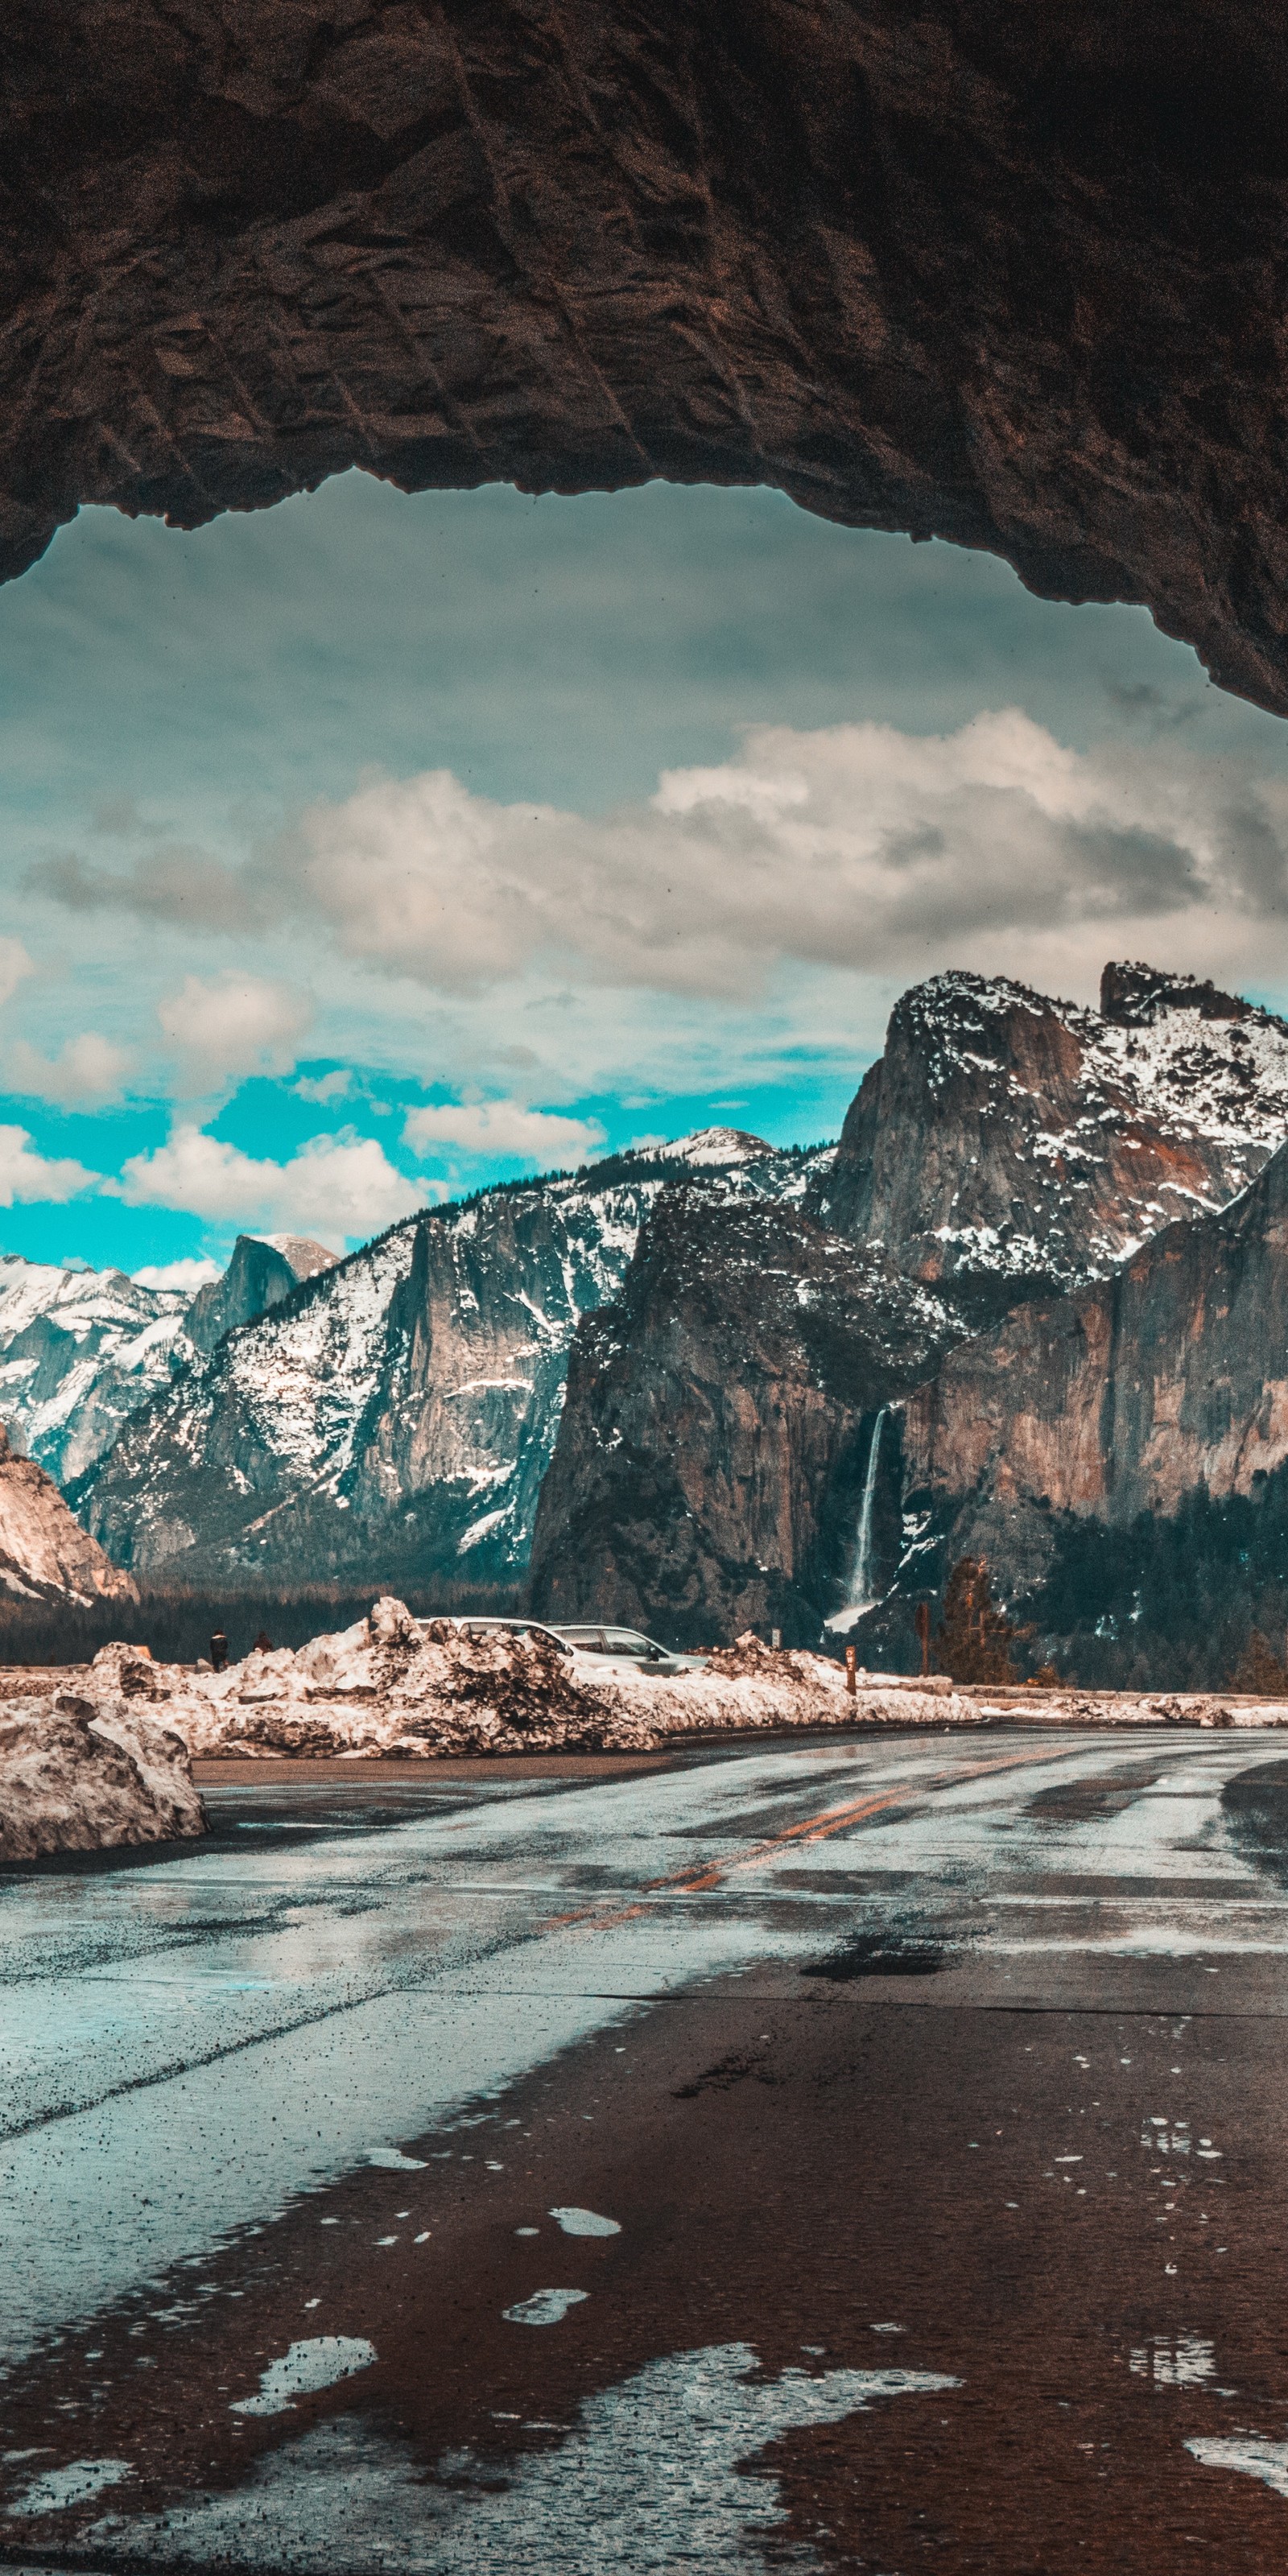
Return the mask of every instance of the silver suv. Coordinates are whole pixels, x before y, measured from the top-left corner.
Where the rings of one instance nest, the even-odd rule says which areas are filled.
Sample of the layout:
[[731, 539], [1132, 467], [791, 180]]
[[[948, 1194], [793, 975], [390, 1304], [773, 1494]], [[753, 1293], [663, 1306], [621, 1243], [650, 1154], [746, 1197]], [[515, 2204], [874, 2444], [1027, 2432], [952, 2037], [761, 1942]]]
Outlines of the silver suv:
[[560, 1624], [552, 1629], [552, 1634], [582, 1657], [593, 1659], [596, 1669], [605, 1672], [614, 1668], [634, 1676], [669, 1677], [685, 1672], [706, 1670], [706, 1658], [674, 1652], [641, 1633], [622, 1627]]

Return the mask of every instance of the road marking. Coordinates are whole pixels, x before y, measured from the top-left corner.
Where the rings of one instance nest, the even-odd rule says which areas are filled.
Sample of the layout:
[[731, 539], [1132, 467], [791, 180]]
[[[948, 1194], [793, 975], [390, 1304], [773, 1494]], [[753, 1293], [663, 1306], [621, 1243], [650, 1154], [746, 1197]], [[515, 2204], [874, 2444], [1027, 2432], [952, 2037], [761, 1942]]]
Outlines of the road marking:
[[823, 1811], [766, 1839], [745, 1853], [726, 1856], [697, 1872], [682, 1872], [673, 1877], [646, 1883], [649, 1892], [701, 1893], [715, 1888], [728, 1873], [757, 1866], [790, 1843], [813, 1843], [831, 1837], [871, 1815], [924, 1796], [933, 1791], [1021, 1767], [1071, 1758], [1068, 1749], [1063, 1747], [1044, 1755], [1018, 1754], [932, 1776], [923, 1783], [910, 1782], [882, 1794]]
[[[741, 1853], [730, 1854], [695, 1871], [691, 1869], [643, 1884], [641, 1895], [710, 1893], [732, 1872], [753, 1868], [791, 1845], [808, 1845], [833, 1836], [870, 1816], [922, 1799], [930, 1792], [1023, 1767], [1072, 1759], [1077, 1748], [1061, 1746], [1043, 1755], [1025, 1752], [955, 1769], [817, 1813]], [[623, 1908], [601, 1903], [549, 1917], [541, 1928], [549, 1930], [586, 1926], [607, 1929], [636, 1917], [645, 1910], [639, 1903]]]

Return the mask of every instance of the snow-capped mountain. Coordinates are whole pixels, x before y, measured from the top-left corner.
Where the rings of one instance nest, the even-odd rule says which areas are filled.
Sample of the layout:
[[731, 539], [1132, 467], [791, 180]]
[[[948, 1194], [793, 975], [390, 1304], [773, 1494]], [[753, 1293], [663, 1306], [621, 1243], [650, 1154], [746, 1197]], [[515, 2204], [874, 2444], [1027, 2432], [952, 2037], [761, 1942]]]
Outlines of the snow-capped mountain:
[[[1052, 1001], [1008, 980], [943, 974], [901, 997], [882, 1058], [866, 1076], [835, 1154], [810, 1176], [797, 1226], [768, 1210], [678, 1227], [661, 1212], [646, 1227], [619, 1300], [581, 1328], [537, 1535], [533, 1598], [545, 1610], [630, 1617], [696, 1644], [749, 1619], [805, 1643], [853, 1603], [856, 1540], [866, 1492], [872, 1593], [928, 1577], [917, 1551], [933, 1516], [987, 1546], [1002, 1575], [1023, 1527], [1027, 1575], [1052, 1504], [1109, 1518], [1114, 1510], [1178, 1512], [1187, 1474], [1218, 1492], [1230, 1458], [1274, 1465], [1283, 1367], [1281, 1300], [1270, 1296], [1282, 1196], [1257, 1179], [1288, 1136], [1288, 1023], [1204, 984], [1139, 967], [1107, 967], [1098, 1012]], [[909, 1436], [905, 1486], [899, 1422], [941, 1424], [930, 1468]], [[1254, 1263], [1238, 1215], [1265, 1200], [1274, 1217]], [[1254, 1282], [1231, 1323], [1227, 1274]], [[1173, 1330], [1166, 1309], [1180, 1282], [1188, 1302]], [[915, 1287], [936, 1311], [906, 1303]], [[994, 1517], [970, 1518], [981, 1495]]]
[[[266, 1285], [276, 1254], [249, 1250], [209, 1306], [208, 1348], [187, 1350], [70, 1493], [95, 1537], [143, 1582], [286, 1588], [335, 1578], [408, 1587], [433, 1577], [514, 1582], [528, 1571], [544, 1484], [536, 1580], [542, 1600], [619, 1611], [699, 1640], [750, 1616], [806, 1636], [849, 1603], [859, 1500], [878, 1461], [872, 1548], [887, 1572], [900, 1544], [894, 1415], [901, 1399], [1009, 1309], [1113, 1276], [1177, 1218], [1201, 1223], [1248, 1189], [1288, 1132], [1288, 1023], [1196, 980], [1111, 965], [1095, 1012], [1000, 979], [943, 974], [904, 995], [834, 1148], [788, 1154], [726, 1127], [425, 1212], [303, 1283]], [[988, 1401], [1003, 1417], [1019, 1395], [1001, 1374]]]
[[138, 1405], [169, 1386], [175, 1370], [214, 1345], [220, 1334], [291, 1292], [299, 1279], [335, 1259], [323, 1247], [294, 1238], [270, 1245], [256, 1238], [239, 1237], [226, 1273], [199, 1290], [144, 1286], [120, 1271], [37, 1264], [15, 1254], [0, 1256], [0, 1417], [13, 1447], [37, 1461], [64, 1488], [93, 1471]]
[[840, 1231], [883, 1243], [904, 1270], [952, 1287], [981, 1320], [1029, 1293], [1105, 1275], [1166, 1223], [1221, 1208], [1254, 1178], [1288, 1131], [1288, 1024], [1196, 979], [1114, 964], [1103, 973], [1099, 1012], [1050, 999], [1011, 981], [964, 974], [942, 974], [904, 994], [892, 1013], [884, 1055], [869, 1071], [847, 1116], [834, 1164], [813, 1193], [815, 1212]]
[[64, 1485], [83, 1474], [110, 1448], [123, 1422], [144, 1398], [169, 1382], [172, 1357], [181, 1340], [192, 1292], [144, 1287], [120, 1272], [37, 1264], [12, 1254], [0, 1257], [0, 1416], [12, 1441]]
[[113, 1557], [147, 1579], [229, 1584], [316, 1582], [335, 1574], [405, 1581], [443, 1573], [508, 1581], [526, 1568], [539, 1493], [562, 1411], [569, 1345], [579, 1320], [618, 1292], [644, 1216], [664, 1189], [691, 1186], [724, 1199], [800, 1198], [828, 1156], [778, 1151], [758, 1140], [718, 1129], [666, 1149], [610, 1158], [577, 1174], [498, 1186], [463, 1204], [422, 1213], [319, 1276], [186, 1368], [136, 1415], [106, 1460], [75, 1489], [76, 1505]]

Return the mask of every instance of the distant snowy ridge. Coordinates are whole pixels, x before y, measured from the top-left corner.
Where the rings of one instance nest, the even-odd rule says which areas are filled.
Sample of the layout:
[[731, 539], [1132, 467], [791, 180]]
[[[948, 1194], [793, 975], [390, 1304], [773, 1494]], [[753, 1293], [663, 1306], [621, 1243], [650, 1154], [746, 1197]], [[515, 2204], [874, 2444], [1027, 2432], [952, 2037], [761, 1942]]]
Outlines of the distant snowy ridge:
[[299, 1238], [269, 1239], [241, 1237], [225, 1274], [196, 1289], [144, 1285], [120, 1271], [34, 1263], [17, 1254], [0, 1255], [0, 1418], [15, 1449], [32, 1457], [63, 1486], [71, 1486], [95, 1468], [137, 1406], [169, 1385], [176, 1368], [193, 1361], [195, 1344], [212, 1344], [219, 1330], [241, 1321], [336, 1257], [321, 1246]]
[[459, 1205], [423, 1212], [301, 1286], [279, 1307], [225, 1339], [206, 1362], [192, 1361], [143, 1409], [74, 1499], [109, 1552], [147, 1578], [239, 1584], [359, 1577], [373, 1564], [404, 1577], [460, 1572], [480, 1581], [512, 1581], [526, 1568], [539, 1493], [562, 1411], [569, 1348], [579, 1320], [618, 1293], [644, 1217], [684, 1163], [694, 1186], [731, 1198], [800, 1198], [831, 1149], [791, 1152], [722, 1130], [679, 1140], [675, 1148], [612, 1156], [579, 1172], [496, 1186]]

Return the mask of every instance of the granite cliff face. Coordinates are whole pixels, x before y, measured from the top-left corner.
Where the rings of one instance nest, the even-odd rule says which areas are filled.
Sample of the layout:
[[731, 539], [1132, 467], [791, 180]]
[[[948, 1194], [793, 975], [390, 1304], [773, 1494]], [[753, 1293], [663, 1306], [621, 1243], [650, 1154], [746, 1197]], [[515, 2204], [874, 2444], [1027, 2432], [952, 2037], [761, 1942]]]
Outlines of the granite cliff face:
[[819, 1178], [812, 1204], [833, 1228], [883, 1244], [902, 1269], [941, 1286], [978, 1323], [992, 1319], [1017, 1299], [1105, 1274], [1168, 1221], [1225, 1204], [1257, 1173], [1288, 1130], [1288, 1023], [1189, 978], [1112, 964], [1104, 972], [1099, 1013], [1056, 1001], [1005, 980], [949, 973], [913, 989], [895, 1006], [883, 1056], [869, 1071], [847, 1116], [833, 1167]]
[[285, 1301], [301, 1281], [335, 1265], [337, 1256], [309, 1238], [285, 1237], [276, 1240], [238, 1235], [226, 1272], [197, 1292], [184, 1316], [184, 1335], [194, 1349], [208, 1356], [226, 1332], [235, 1330]]
[[1240, 1200], [1220, 1214], [1164, 1229], [1112, 1277], [1073, 1297], [1029, 1303], [950, 1356], [937, 1376], [900, 1407], [905, 1508], [947, 1535], [948, 1553], [987, 1552], [1016, 1589], [1040, 1580], [1051, 1548], [1052, 1515], [1070, 1514], [1125, 1526], [1149, 1511], [1173, 1517], [1198, 1488], [1214, 1498], [1251, 1497], [1288, 1459], [1288, 1148], [1282, 1148]]
[[990, 548], [1050, 596], [1142, 601], [1229, 686], [1288, 711], [1288, 539], [1282, 507], [1285, 365], [1280, 264], [1288, 191], [1288, 57], [1277, 12], [1245, 0], [1195, 0], [1183, 11], [1094, 0], [926, 0], [913, 12], [876, 0], [806, 13], [785, 1], [643, 0], [630, 13], [503, 0], [426, 9], [403, 0], [185, 0], [10, 0], [4, 31], [0, 572], [20, 573], [83, 501], [200, 524], [224, 509], [261, 506], [355, 464], [413, 490], [505, 480], [564, 492], [670, 479], [774, 484], [822, 515]]
[[[946, 1556], [984, 1547], [1012, 1590], [1041, 1578], [1059, 1512], [1163, 1509], [1209, 1476], [1208, 1448], [1190, 1418], [1215, 1424], [1219, 1397], [1177, 1392], [1225, 1387], [1232, 1411], [1210, 1438], [1254, 1452], [1260, 1372], [1276, 1373], [1275, 1303], [1255, 1289], [1223, 1323], [1215, 1247], [1242, 1240], [1243, 1210], [1260, 1208], [1288, 1128], [1288, 1024], [1195, 980], [1112, 964], [1095, 1013], [1001, 981], [947, 974], [913, 990], [895, 1007], [884, 1056], [865, 1078], [833, 1160], [819, 1161], [789, 1245], [778, 1211], [745, 1209], [735, 1221], [657, 1211], [618, 1304], [583, 1327], [573, 1351], [567, 1403], [537, 1525], [533, 1596], [546, 1608], [626, 1617], [697, 1637], [770, 1622], [803, 1639], [902, 1585], [932, 1589]], [[858, 1376], [856, 1398], [834, 1366], [817, 1367], [793, 1296], [819, 1296], [818, 1276], [840, 1283], [822, 1302]], [[1173, 1351], [1142, 1429], [1142, 1354], [1152, 1334]], [[1115, 1323], [1141, 1278], [1153, 1284], [1131, 1328]]]
[[690, 1643], [711, 1643], [750, 1626], [780, 1625], [789, 1644], [815, 1636], [851, 1579], [863, 1487], [882, 1408], [929, 1370], [964, 1329], [944, 1300], [900, 1275], [884, 1254], [828, 1234], [796, 1206], [719, 1206], [689, 1189], [666, 1192], [643, 1229], [619, 1300], [582, 1324], [573, 1347], [566, 1408], [537, 1518], [532, 1567], [532, 1604], [546, 1617], [612, 1616]]
[[512, 1581], [526, 1570], [537, 1501], [562, 1409], [568, 1350], [579, 1319], [618, 1290], [643, 1217], [660, 1193], [686, 1171], [720, 1195], [800, 1195], [818, 1159], [777, 1151], [733, 1131], [712, 1130], [655, 1154], [620, 1157], [575, 1175], [492, 1189], [466, 1205], [424, 1213], [308, 1283], [188, 1368], [134, 1418], [106, 1463], [74, 1496], [89, 1525], [116, 1557], [150, 1579], [274, 1586], [349, 1574], [358, 1579]]

